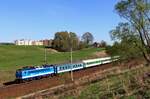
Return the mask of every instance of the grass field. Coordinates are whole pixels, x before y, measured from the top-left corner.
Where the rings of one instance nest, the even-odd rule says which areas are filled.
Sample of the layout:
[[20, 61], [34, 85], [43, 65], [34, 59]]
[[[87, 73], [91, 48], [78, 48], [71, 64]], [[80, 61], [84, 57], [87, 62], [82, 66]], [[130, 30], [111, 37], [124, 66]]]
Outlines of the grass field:
[[[45, 55], [45, 51], [44, 47], [40, 46], [23, 46], [5, 45], [1, 45], [0, 48], [0, 72], [2, 75], [0, 77], [0, 81], [4, 79], [7, 80], [11, 78], [14, 78], [14, 74], [15, 70], [24, 66], [31, 65], [41, 65], [45, 63], [45, 58], [44, 60]], [[70, 53], [68, 52], [55, 52], [48, 50], [47, 51], [47, 63], [50, 64], [67, 63], [70, 61]], [[87, 59], [88, 57], [92, 57], [94, 53], [100, 51], [105, 50], [102, 48], [88, 48], [90, 49], [85, 49], [78, 51], [74, 51], [73, 54], [73, 61], [78, 61], [83, 59]]]
[[[44, 47], [38, 46], [0, 46], [0, 54], [1, 52], [0, 59], [0, 70], [10, 70], [18, 68], [20, 68], [20, 66], [33, 65], [40, 65], [44, 64], [44, 56], [45, 58], [44, 51]], [[69, 62], [70, 58], [70, 53], [68, 52], [53, 52], [48, 50], [47, 53], [47, 62], [50, 64], [54, 64], [58, 63]], [[73, 59], [74, 61], [84, 59], [91, 56], [92, 54], [92, 53], [103, 50], [104, 49], [96, 48], [89, 48], [91, 49], [86, 49], [78, 51], [73, 52]]]

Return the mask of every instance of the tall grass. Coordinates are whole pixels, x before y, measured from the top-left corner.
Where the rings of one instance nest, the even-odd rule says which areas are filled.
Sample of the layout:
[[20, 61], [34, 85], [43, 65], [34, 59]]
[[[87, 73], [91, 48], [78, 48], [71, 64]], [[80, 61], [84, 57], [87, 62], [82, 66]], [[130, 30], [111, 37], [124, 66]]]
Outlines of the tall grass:
[[[133, 69], [135, 70], [130, 70], [126, 72], [120, 74], [114, 75], [106, 76], [106, 78], [102, 80], [95, 83], [90, 84], [82, 89], [80, 94], [79, 95], [67, 96], [62, 96], [59, 98], [65, 99], [65, 97], [69, 98], [78, 99], [150, 99], [150, 79], [147, 75], [147, 77], [145, 77], [145, 73], [150, 71], [150, 67], [140, 67], [142, 68]], [[144, 77], [146, 78], [143, 78]], [[140, 97], [142, 98], [139, 98]]]

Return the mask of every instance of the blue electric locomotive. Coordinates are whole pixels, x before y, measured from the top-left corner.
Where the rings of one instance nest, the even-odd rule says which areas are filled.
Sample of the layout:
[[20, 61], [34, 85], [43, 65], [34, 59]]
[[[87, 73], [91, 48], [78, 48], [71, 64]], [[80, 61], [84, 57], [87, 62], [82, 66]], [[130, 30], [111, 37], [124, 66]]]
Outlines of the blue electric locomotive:
[[40, 67], [29, 67], [17, 70], [16, 73], [16, 79], [21, 80], [26, 80], [30, 79], [35, 78], [46, 76], [52, 75], [56, 73], [56, 67], [52, 65], [44, 65]]
[[66, 72], [73, 70], [76, 70], [84, 68], [84, 64], [82, 63], [75, 63], [77, 64], [73, 63], [75, 64], [70, 64], [54, 65], [46, 65], [39, 67], [29, 67], [17, 70], [16, 73], [16, 79], [21, 80], [25, 80], [37, 78], [45, 76], [49, 76], [54, 74]]

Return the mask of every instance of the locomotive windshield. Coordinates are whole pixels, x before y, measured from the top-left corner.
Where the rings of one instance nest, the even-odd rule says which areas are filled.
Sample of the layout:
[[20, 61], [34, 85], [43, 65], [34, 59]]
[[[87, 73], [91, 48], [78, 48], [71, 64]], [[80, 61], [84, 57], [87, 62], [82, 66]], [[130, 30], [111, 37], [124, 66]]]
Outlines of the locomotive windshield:
[[21, 70], [17, 70], [16, 73], [16, 78], [21, 78], [22, 76], [22, 74]]

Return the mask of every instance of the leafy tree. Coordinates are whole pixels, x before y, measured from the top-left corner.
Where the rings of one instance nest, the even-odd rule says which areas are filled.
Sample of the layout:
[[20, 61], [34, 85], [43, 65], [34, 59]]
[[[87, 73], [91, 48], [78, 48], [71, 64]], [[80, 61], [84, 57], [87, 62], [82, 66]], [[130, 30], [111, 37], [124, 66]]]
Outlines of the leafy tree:
[[148, 63], [149, 62], [150, 64], [149, 48], [150, 50], [150, 37], [149, 33], [150, 29], [150, 1], [148, 0], [122, 0], [115, 5], [115, 9], [120, 16], [124, 18], [132, 25], [133, 29], [137, 32], [140, 39], [138, 40], [141, 42], [142, 46], [142, 48], [146, 48], [145, 49], [141, 49], [144, 56]]
[[102, 40], [100, 43], [100, 47], [106, 47], [107, 45], [106, 41]]
[[70, 46], [72, 46], [73, 50], [77, 50], [79, 47], [79, 40], [76, 34], [77, 33], [71, 32], [67, 34], [71, 35], [70, 36]]
[[89, 32], [87, 32], [82, 35], [82, 40], [85, 44], [90, 45], [92, 44], [94, 39], [93, 35]]
[[106, 49], [109, 54], [114, 55], [119, 55], [124, 59], [135, 58], [141, 56], [143, 54], [144, 48], [142, 48], [142, 45], [140, 41], [140, 37], [139, 37], [138, 33], [136, 33], [132, 27], [132, 26], [127, 23], [119, 23], [117, 27], [114, 29], [110, 31], [110, 33], [112, 40], [116, 41], [115, 42], [113, 46], [111, 48], [109, 45]]
[[107, 47], [106, 45], [106, 53], [112, 56], [119, 55], [119, 48], [120, 44], [118, 42], [114, 42], [113, 46], [108, 45]]
[[80, 41], [79, 44], [79, 49], [82, 49], [86, 47], [86, 44], [82, 41]]
[[60, 51], [70, 51], [71, 46], [73, 50], [79, 49], [78, 48], [79, 44], [79, 40], [76, 34], [72, 32], [68, 33], [67, 31], [61, 31], [63, 32], [59, 32], [55, 33], [55, 36], [53, 42], [53, 46], [52, 44], [53, 48], [54, 48]]

